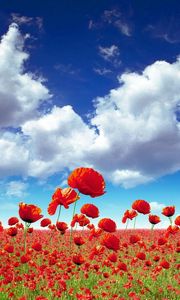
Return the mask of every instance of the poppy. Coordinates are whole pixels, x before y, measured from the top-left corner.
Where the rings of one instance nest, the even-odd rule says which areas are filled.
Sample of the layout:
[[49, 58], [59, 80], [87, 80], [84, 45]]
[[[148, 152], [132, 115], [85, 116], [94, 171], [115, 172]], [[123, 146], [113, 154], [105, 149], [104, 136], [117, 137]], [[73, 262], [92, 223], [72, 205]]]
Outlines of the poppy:
[[133, 202], [132, 207], [132, 208], [140, 213], [145, 214], [149, 214], [150, 212], [150, 205], [147, 201], [143, 200], [137, 200]]
[[45, 219], [42, 219], [40, 223], [41, 227], [45, 227], [51, 224], [51, 220], [47, 218], [43, 218]]
[[159, 216], [155, 215], [149, 215], [149, 222], [154, 225], [157, 224], [161, 221]]
[[83, 245], [85, 242], [84, 238], [80, 236], [75, 236], [74, 239], [74, 243], [79, 246]]
[[81, 167], [76, 169], [69, 175], [68, 180], [68, 185], [73, 188], [77, 188], [78, 189], [80, 193], [91, 196], [92, 198], [97, 197], [102, 195], [106, 192], [104, 191], [105, 187], [105, 182], [103, 176], [92, 168], [87, 168]]
[[177, 216], [175, 220], [175, 224], [178, 226], [180, 226], [180, 215], [178, 216]]
[[48, 212], [50, 215], [54, 215], [58, 206], [58, 205], [62, 205], [67, 209], [71, 203], [73, 203], [80, 198], [76, 192], [76, 191], [71, 188], [67, 187], [69, 188], [60, 189], [62, 188], [57, 188], [55, 192], [52, 197], [52, 201], [50, 203], [48, 207]]
[[168, 206], [164, 208], [163, 207], [162, 213], [164, 216], [169, 217], [173, 216], [175, 212], [175, 206]]
[[140, 241], [140, 237], [137, 235], [131, 235], [130, 238], [130, 243], [133, 244], [134, 244]]
[[93, 218], [97, 218], [99, 215], [99, 211], [98, 207], [92, 204], [84, 204], [81, 208], [81, 213], [85, 214], [87, 216]]
[[85, 261], [85, 260], [81, 254], [77, 254], [73, 255], [72, 259], [73, 261], [76, 265], [80, 265], [84, 263]]
[[166, 260], [162, 260], [160, 263], [160, 267], [161, 266], [165, 269], [169, 269], [170, 267], [169, 261], [168, 263]]
[[102, 243], [102, 245], [109, 249], [116, 251], [119, 250], [119, 238], [118, 238], [113, 234], [108, 233], [108, 234], [105, 235], [101, 243]]
[[136, 256], [137, 258], [141, 260], [145, 260], [146, 258], [146, 257], [145, 253], [142, 252], [138, 252]]
[[134, 210], [126, 210], [124, 214], [122, 219], [122, 223], [126, 223], [127, 219], [130, 219], [131, 220], [138, 215], [136, 211]]
[[34, 242], [32, 246], [32, 250], [33, 249], [38, 252], [41, 251], [42, 251], [42, 247], [41, 243], [38, 242]]
[[12, 226], [18, 223], [19, 221], [20, 220], [16, 217], [11, 217], [10, 219], [9, 217], [8, 224], [10, 226]]
[[30, 204], [20, 203], [19, 206], [19, 215], [22, 220], [28, 223], [32, 223], [37, 221], [43, 217], [43, 215], [40, 215], [41, 211], [42, 210], [38, 207], [34, 205]]
[[77, 222], [79, 225], [79, 226], [83, 227], [89, 224], [90, 223], [89, 219], [84, 215], [82, 214], [75, 214], [71, 222], [71, 227], [74, 227]]
[[56, 222], [56, 226], [57, 228], [61, 233], [62, 234], [66, 233], [65, 232], [68, 228], [68, 227], [67, 223], [63, 222]]
[[102, 229], [107, 232], [111, 232], [111, 233], [116, 231], [116, 224], [112, 219], [108, 218], [104, 218], [100, 220], [98, 224], [98, 227]]
[[17, 232], [17, 228], [15, 227], [10, 227], [9, 229], [8, 227], [7, 234], [10, 236], [16, 236], [18, 231]]

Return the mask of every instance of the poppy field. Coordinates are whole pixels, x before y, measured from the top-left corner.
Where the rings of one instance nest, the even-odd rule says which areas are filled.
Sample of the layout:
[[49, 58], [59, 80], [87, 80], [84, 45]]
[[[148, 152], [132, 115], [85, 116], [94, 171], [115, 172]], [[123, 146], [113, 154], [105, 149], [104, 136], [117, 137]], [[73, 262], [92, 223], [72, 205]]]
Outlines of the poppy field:
[[[8, 220], [9, 228], [4, 228], [0, 222], [0, 300], [46, 300], [69, 299], [90, 300], [94, 299], [121, 300], [131, 299], [136, 300], [171, 300], [180, 298], [180, 218], [177, 214], [174, 206], [164, 207], [159, 215], [152, 215], [150, 204], [145, 200], [140, 199], [132, 201], [132, 206], [124, 212], [121, 222], [125, 225], [123, 230], [118, 230], [119, 225], [110, 218], [101, 218], [98, 207], [90, 202], [88, 197], [87, 203], [82, 206], [80, 211], [76, 211], [76, 205], [82, 194], [94, 198], [102, 196], [105, 192], [105, 182], [103, 176], [92, 168], [80, 168], [74, 169], [68, 178], [68, 187], [56, 189], [48, 206], [46, 216], [43, 215], [38, 204], [19, 203], [19, 217], [10, 216]], [[151, 229], [136, 229], [136, 220], [139, 214], [143, 214], [145, 218], [148, 218]], [[72, 213], [72, 219], [69, 225], [61, 218], [61, 209], [70, 209]], [[165, 229], [156, 229], [156, 224], [160, 223], [163, 218], [169, 218], [169, 226]], [[34, 222], [39, 222], [40, 230], [33, 229]], [[56, 215], [56, 224], [51, 223], [51, 215]], [[97, 227], [92, 222], [100, 216]], [[130, 228], [129, 221], [134, 225]]]

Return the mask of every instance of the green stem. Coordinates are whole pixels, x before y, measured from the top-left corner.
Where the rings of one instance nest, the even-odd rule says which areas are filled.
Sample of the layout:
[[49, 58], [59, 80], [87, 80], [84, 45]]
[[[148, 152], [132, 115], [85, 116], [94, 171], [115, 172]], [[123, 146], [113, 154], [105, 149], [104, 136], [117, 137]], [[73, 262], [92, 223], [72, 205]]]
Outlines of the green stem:
[[[71, 225], [70, 238], [70, 250], [71, 252], [72, 238], [73, 232], [73, 228]], [[73, 211], [72, 220], [73, 220], [75, 214], [76, 206], [77, 199], [74, 203]]]
[[173, 220], [172, 222], [172, 217], [169, 217], [170, 224], [172, 227]]
[[59, 205], [59, 208], [58, 215], [56, 223], [58, 222], [61, 214], [61, 209], [62, 205]]
[[125, 229], [127, 230], [129, 222], [129, 218], [128, 220], [127, 218], [126, 227]]
[[153, 231], [155, 224], [152, 224], [151, 229], [151, 234], [150, 235], [152, 243], [153, 243], [152, 238], [153, 240]]
[[29, 223], [25, 223], [24, 234], [24, 251], [26, 254], [26, 243], [27, 235], [27, 231], [31, 224]]
[[134, 227], [133, 227], [135, 230], [136, 222], [136, 216], [134, 219]]

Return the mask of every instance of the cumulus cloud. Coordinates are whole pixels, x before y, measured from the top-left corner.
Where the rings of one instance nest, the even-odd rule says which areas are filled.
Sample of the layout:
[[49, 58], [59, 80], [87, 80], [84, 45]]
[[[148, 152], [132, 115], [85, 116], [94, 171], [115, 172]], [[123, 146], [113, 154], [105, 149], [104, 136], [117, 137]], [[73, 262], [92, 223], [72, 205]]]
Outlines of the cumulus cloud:
[[11, 181], [7, 183], [6, 188], [6, 196], [11, 197], [16, 197], [20, 198], [25, 196], [26, 194], [26, 192], [28, 185], [27, 183], [20, 181]]
[[[179, 86], [180, 78], [180, 61], [179, 59], [174, 63], [168, 63], [164, 61], [158, 61], [145, 68], [142, 74], [134, 73], [130, 73], [124, 74], [119, 78], [120, 86], [116, 89], [111, 90], [108, 96], [96, 99], [96, 111], [95, 116], [91, 119], [91, 123], [96, 126], [99, 133], [94, 145], [91, 147], [94, 165], [101, 169], [106, 170], [113, 181], [126, 186], [131, 185], [131, 186], [149, 181], [169, 173], [175, 172], [180, 169], [180, 161], [179, 157], [180, 147], [180, 130], [178, 122], [176, 118], [176, 110], [179, 104], [180, 98], [180, 90]], [[101, 142], [105, 145], [101, 150], [98, 149]]]
[[162, 210], [165, 206], [166, 205], [161, 203], [155, 202], [150, 202], [151, 210], [153, 212], [159, 211], [157, 212], [161, 211], [162, 211]]
[[[39, 116], [38, 110], [40, 103], [50, 97], [48, 89], [39, 80], [28, 73], [24, 72], [23, 65], [28, 56], [23, 49], [24, 41], [16, 25], [11, 25], [9, 31], [2, 39], [0, 46], [0, 94], [1, 100], [0, 105], [0, 155], [3, 159], [0, 164], [0, 175], [5, 176], [18, 175], [45, 178], [58, 172], [80, 166], [90, 166], [99, 170], [112, 182], [127, 188], [152, 181], [161, 176], [180, 170], [180, 128], [177, 115], [180, 103], [180, 59], [173, 63], [158, 61], [146, 67], [142, 73], [124, 73], [119, 78], [119, 85], [116, 89], [112, 89], [106, 97], [100, 97], [95, 100], [93, 114], [89, 118], [89, 124], [85, 123], [81, 117], [77, 114], [71, 106], [57, 107], [55, 106]], [[115, 47], [102, 52], [108, 57], [113, 56]], [[14, 127], [19, 126], [19, 130], [9, 132], [8, 128], [1, 127], [9, 126]]]
[[72, 168], [74, 166], [87, 164], [86, 158], [89, 150], [89, 146], [94, 143], [95, 135], [94, 130], [89, 128], [83, 121], [79, 115], [75, 113], [71, 106], [65, 106], [61, 108], [57, 107], [53, 107], [52, 111], [36, 120], [26, 122], [22, 127], [22, 131], [28, 138], [27, 142], [29, 145], [31, 159], [29, 165], [29, 169], [28, 171], [31, 176], [44, 176], [51, 175], [61, 170], [66, 167]]
[[5, 132], [0, 134], [0, 155], [1, 159], [0, 166], [0, 177], [19, 175], [23, 176], [27, 173], [27, 169], [29, 158], [29, 152], [27, 148], [26, 149], [25, 141], [23, 141], [22, 135], [18, 133], [13, 133]]
[[24, 62], [28, 59], [29, 55], [23, 50], [25, 38], [21, 34], [19, 30], [17, 25], [14, 23], [10, 25], [8, 32], [2, 37], [0, 44], [0, 114], [0, 126], [10, 126], [19, 127], [25, 120], [33, 118], [37, 113], [38, 106], [44, 101], [51, 97], [50, 96], [48, 89], [43, 85], [42, 78], [38, 78], [31, 73], [25, 72], [24, 67]]

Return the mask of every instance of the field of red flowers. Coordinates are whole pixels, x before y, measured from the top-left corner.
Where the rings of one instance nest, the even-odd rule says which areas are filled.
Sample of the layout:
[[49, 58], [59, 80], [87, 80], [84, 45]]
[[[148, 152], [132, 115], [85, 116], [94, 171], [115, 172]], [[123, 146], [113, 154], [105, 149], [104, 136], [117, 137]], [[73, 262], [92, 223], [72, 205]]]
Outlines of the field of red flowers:
[[[99, 208], [90, 202], [82, 206], [80, 212], [76, 212], [76, 203], [80, 198], [80, 193], [94, 197], [99, 197], [105, 193], [105, 183], [101, 174], [90, 168], [77, 168], [70, 175], [68, 179], [68, 187], [63, 189], [57, 188], [47, 209], [49, 216], [57, 214], [57, 224], [52, 224], [51, 219], [43, 217], [40, 208], [34, 204], [19, 203], [19, 218], [11, 216], [8, 221], [9, 228], [4, 228], [0, 222], [0, 300], [36, 300], [77, 299], [81, 300], [104, 299], [110, 300], [114, 299], [121, 300], [126, 299], [141, 300], [171, 300], [180, 298], [180, 261], [179, 257], [180, 249], [180, 216], [175, 216], [175, 206], [168, 206], [163, 209], [160, 216], [152, 215], [149, 203], [145, 200], [135, 200], [130, 209], [125, 211], [122, 220], [127, 229], [117, 231], [117, 224], [111, 219], [107, 217], [99, 220], [97, 228], [93, 224], [93, 219], [99, 217]], [[151, 226], [151, 230], [135, 230], [135, 221], [139, 214], [147, 215]], [[72, 221], [69, 227], [61, 218], [61, 208], [68, 209], [72, 203], [73, 209]], [[160, 222], [162, 218], [169, 218], [170, 225], [167, 229], [156, 230], [155, 225]], [[40, 221], [41, 230], [33, 230], [32, 223]], [[134, 229], [128, 229], [128, 220], [134, 220]]]

